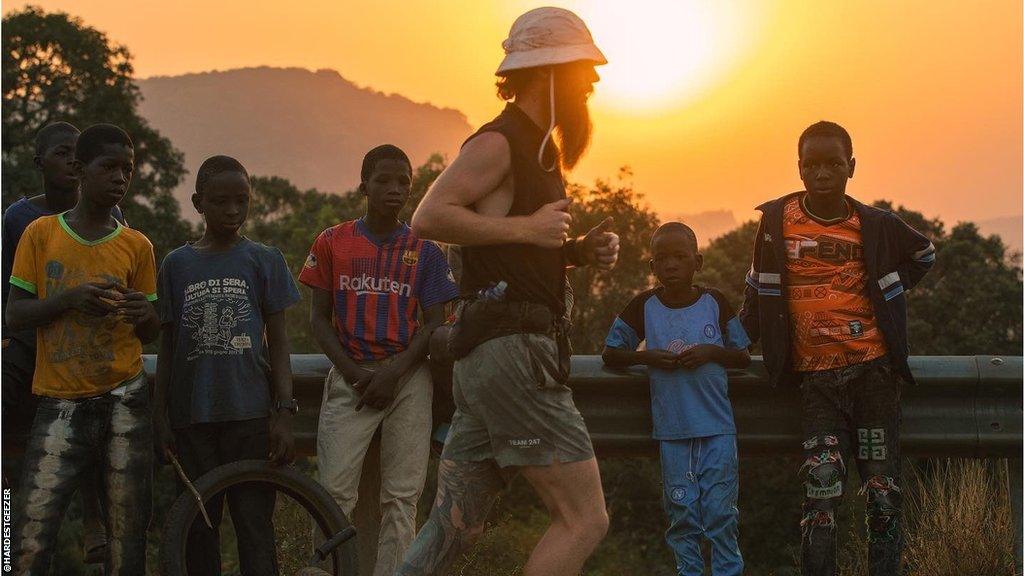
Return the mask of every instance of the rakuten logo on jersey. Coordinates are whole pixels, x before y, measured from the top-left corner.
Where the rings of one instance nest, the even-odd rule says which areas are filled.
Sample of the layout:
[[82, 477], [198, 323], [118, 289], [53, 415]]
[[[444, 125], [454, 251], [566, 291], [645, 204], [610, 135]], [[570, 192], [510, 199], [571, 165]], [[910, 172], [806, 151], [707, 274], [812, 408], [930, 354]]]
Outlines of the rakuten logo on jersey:
[[345, 275], [340, 275], [338, 289], [355, 291], [358, 294], [381, 294], [385, 295], [391, 293], [407, 297], [411, 297], [411, 285], [406, 283], [400, 283], [387, 277], [383, 278], [374, 278], [364, 274], [360, 276], [352, 277]]

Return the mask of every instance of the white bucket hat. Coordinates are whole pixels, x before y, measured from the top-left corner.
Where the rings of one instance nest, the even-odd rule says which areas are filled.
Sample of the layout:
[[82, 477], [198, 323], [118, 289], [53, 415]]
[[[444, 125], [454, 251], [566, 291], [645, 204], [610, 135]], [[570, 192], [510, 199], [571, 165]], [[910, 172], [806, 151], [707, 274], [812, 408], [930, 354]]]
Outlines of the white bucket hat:
[[528, 11], [516, 19], [511, 28], [507, 39], [503, 41], [502, 46], [506, 55], [495, 74], [501, 76], [512, 70], [561, 64], [577, 61], [591, 61], [596, 65], [608, 64], [606, 58], [594, 43], [591, 33], [584, 22], [574, 13], [565, 9], [554, 7], [542, 7]]

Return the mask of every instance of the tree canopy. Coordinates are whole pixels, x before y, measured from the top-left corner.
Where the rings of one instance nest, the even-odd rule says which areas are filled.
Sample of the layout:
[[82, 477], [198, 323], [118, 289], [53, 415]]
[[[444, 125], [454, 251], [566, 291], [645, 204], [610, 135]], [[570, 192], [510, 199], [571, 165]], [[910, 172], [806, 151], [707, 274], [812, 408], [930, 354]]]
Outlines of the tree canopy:
[[130, 225], [143, 231], [153, 243], [159, 260], [168, 250], [181, 244], [191, 232], [190, 226], [180, 218], [179, 207], [171, 192], [180, 183], [185, 171], [182, 154], [139, 115], [137, 109], [141, 97], [133, 78], [132, 56], [126, 47], [111, 43], [105, 34], [85, 24], [79, 19], [60, 12], [46, 13], [34, 6], [10, 13], [3, 18], [2, 176], [0, 183], [4, 208], [20, 197], [41, 193], [41, 183], [33, 164], [35, 135], [46, 123], [66, 121], [82, 129], [96, 123], [106, 122], [121, 126], [131, 137], [135, 146], [136, 169], [128, 194], [121, 204]]

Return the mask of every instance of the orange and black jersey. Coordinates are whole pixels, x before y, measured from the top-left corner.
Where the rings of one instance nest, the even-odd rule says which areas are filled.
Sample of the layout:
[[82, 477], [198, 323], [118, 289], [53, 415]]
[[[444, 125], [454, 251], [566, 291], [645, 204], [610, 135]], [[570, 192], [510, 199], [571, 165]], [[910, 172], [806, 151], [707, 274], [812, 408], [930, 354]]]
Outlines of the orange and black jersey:
[[[865, 332], [871, 328], [862, 321], [860, 326], [848, 323], [859, 317], [871, 316], [892, 364], [906, 380], [913, 381], [907, 362], [906, 300], [903, 293], [917, 284], [934, 264], [935, 248], [927, 238], [906, 224], [892, 212], [863, 204], [847, 195], [853, 214], [859, 222], [860, 245], [824, 233], [812, 250], [810, 244], [796, 246], [799, 255], [808, 257], [805, 272], [813, 271], [817, 266], [834, 266], [838, 260], [849, 259], [862, 262], [862, 273], [850, 269], [840, 274], [833, 274], [827, 289], [838, 295], [858, 290], [862, 279], [868, 306], [849, 303], [840, 309], [846, 310], [846, 332]], [[784, 224], [786, 208], [805, 193], [796, 192], [758, 206], [762, 216], [755, 238], [751, 268], [747, 275], [744, 302], [740, 312], [741, 320], [752, 341], [761, 341], [765, 365], [772, 383], [776, 384], [798, 369], [798, 362], [794, 362], [793, 332], [791, 310], [794, 294], [815, 296], [814, 290], [822, 285], [801, 283], [800, 275], [790, 279], [789, 255]], [[804, 282], [815, 282], [807, 273]]]
[[783, 231], [786, 254], [785, 268], [788, 282], [786, 293], [789, 307], [792, 369], [799, 372], [827, 370], [869, 361], [886, 353], [884, 338], [878, 328], [868, 290], [860, 217], [851, 207], [850, 216], [840, 221], [825, 223], [814, 218], [803, 205], [804, 196], [790, 198], [783, 208]]

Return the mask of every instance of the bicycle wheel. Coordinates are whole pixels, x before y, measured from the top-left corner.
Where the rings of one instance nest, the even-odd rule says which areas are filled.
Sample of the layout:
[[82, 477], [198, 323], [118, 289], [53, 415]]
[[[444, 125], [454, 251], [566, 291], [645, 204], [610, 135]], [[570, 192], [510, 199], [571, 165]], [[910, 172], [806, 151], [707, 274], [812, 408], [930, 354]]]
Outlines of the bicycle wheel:
[[[287, 495], [304, 508], [327, 538], [351, 527], [349, 521], [326, 490], [311, 478], [291, 468], [285, 467], [273, 467], [265, 460], [242, 460], [215, 468], [193, 483], [205, 502], [214, 495], [228, 488], [247, 483], [265, 484], [277, 491]], [[176, 500], [167, 514], [163, 532], [163, 540], [160, 551], [160, 566], [162, 576], [186, 576], [187, 533], [200, 513], [198, 504], [192, 494], [186, 490]], [[358, 565], [355, 538], [343, 543], [330, 553], [329, 562], [335, 576], [357, 576]]]

